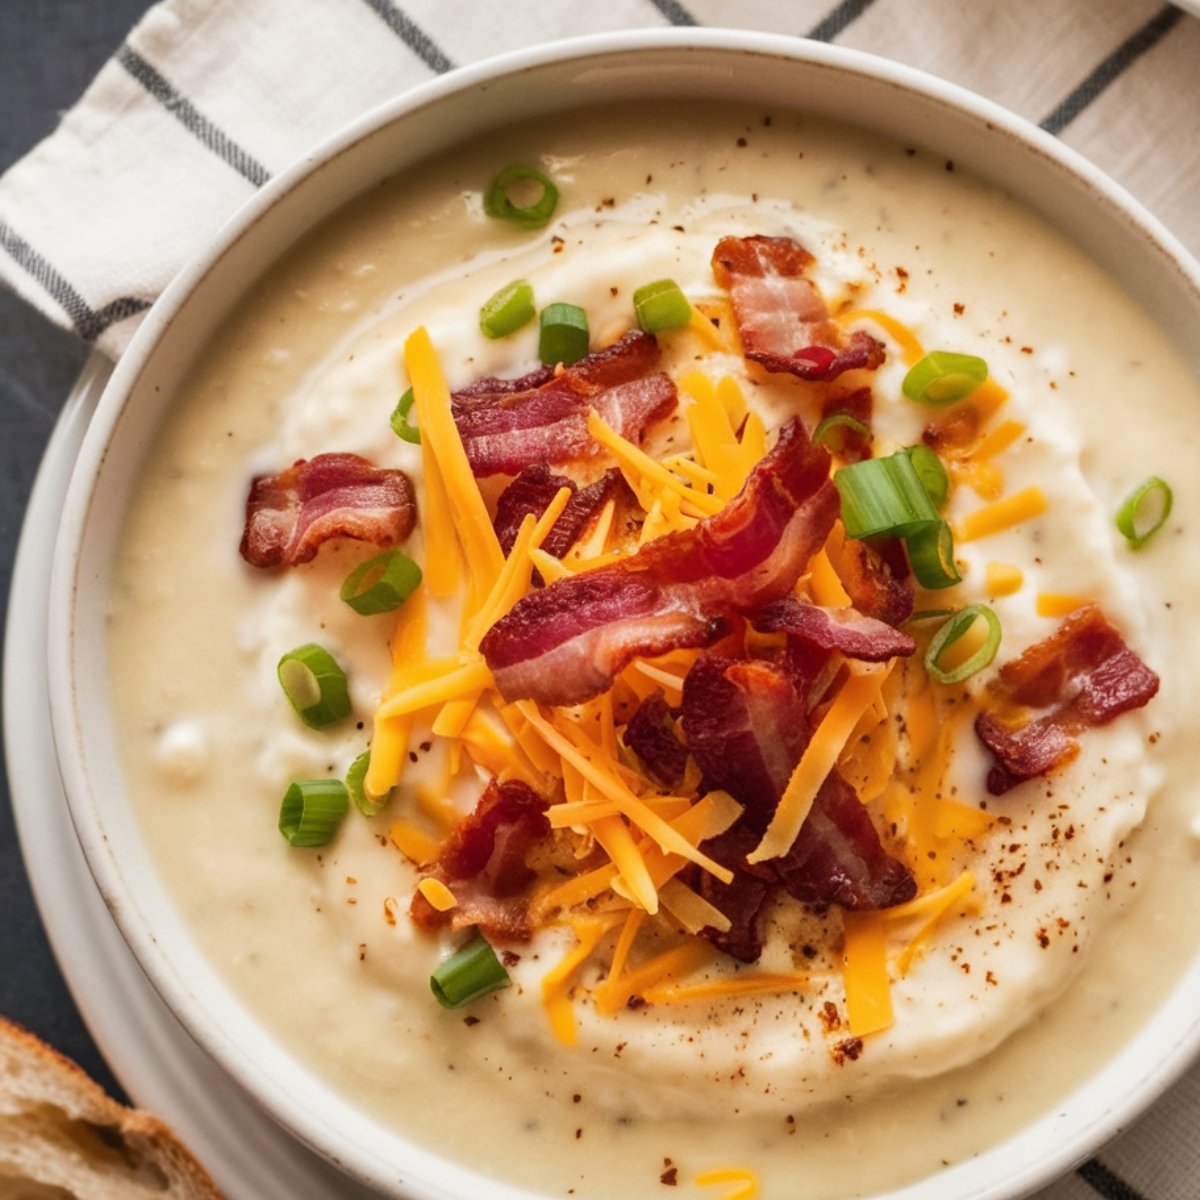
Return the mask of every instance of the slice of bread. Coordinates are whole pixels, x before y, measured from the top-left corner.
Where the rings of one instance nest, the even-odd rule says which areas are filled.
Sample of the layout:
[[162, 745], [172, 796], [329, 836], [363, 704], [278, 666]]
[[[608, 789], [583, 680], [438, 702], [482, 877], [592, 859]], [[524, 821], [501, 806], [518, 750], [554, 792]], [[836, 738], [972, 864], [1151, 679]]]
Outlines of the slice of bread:
[[0, 1017], [0, 1200], [220, 1200], [220, 1195], [206, 1172], [165, 1124], [144, 1112], [124, 1107], [106, 1094], [84, 1071], [23, 1028]]

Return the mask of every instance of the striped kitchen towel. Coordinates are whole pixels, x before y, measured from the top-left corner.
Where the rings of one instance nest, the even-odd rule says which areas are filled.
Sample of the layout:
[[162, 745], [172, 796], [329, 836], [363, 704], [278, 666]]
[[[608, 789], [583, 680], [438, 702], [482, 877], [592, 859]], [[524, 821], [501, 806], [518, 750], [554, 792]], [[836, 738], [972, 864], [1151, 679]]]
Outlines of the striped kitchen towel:
[[1005, 4], [894, 0], [610, 0], [600, 5], [543, 0], [491, 7], [464, 0], [169, 0], [151, 9], [54, 133], [0, 178], [0, 277], [54, 320], [116, 358], [143, 314], [183, 262], [201, 249], [240, 202], [320, 139], [363, 111], [436, 74], [499, 52], [571, 35], [673, 24], [735, 27], [810, 37], [881, 54], [965, 85], [1057, 133], [1132, 191], [1194, 252], [1200, 254], [1200, 20], [1157, 0], [1007, 0]]
[[[530, 0], [514, 5], [483, 5], [465, 0], [167, 0], [148, 11], [57, 130], [0, 178], [0, 278], [55, 321], [117, 358], [145, 312], [184, 262], [204, 248], [233, 210], [267, 180], [349, 119], [429, 77], [490, 55], [571, 35], [670, 25], [724, 26], [808, 37], [873, 52], [928, 71], [990, 97], [1061, 137], [1132, 191], [1194, 254], [1200, 247], [1200, 19], [1161, 0], [922, 0], [607, 0], [602, 4]], [[1042, 1193], [1039, 1200], [1197, 1200], [1200, 1182], [1200, 1070], [1194, 1069], [1141, 1122], [1081, 1168]]]

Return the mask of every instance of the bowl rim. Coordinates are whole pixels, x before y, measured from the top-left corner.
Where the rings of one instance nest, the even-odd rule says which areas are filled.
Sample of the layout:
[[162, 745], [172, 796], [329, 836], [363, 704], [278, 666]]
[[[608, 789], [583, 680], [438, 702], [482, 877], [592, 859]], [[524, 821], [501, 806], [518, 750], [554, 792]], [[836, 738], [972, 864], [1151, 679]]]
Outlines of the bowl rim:
[[[95, 497], [95, 485], [124, 406], [158, 349], [207, 275], [300, 184], [391, 123], [500, 78], [583, 61], [667, 50], [765, 55], [806, 67], [824, 67], [892, 86], [959, 111], [1065, 170], [1147, 237], [1182, 276], [1186, 285], [1200, 296], [1200, 265], [1160, 221], [1086, 158], [1040, 128], [976, 93], [911, 67], [869, 53], [784, 35], [727, 29], [675, 27], [588, 35], [516, 50], [451, 71], [396, 96], [356, 118], [271, 179], [228, 219], [210, 243], [181, 269], [148, 312], [116, 366], [86, 434], [69, 485], [55, 551], [49, 607], [49, 676], [53, 738], [70, 814], [89, 867], [116, 924], [148, 978], [189, 1033], [224, 1070], [291, 1133], [357, 1179], [387, 1194], [437, 1198], [474, 1195], [483, 1178], [394, 1134], [392, 1141], [409, 1147], [423, 1170], [428, 1167], [451, 1181], [400, 1179], [397, 1168], [360, 1146], [346, 1132], [314, 1120], [311, 1109], [251, 1065], [207, 1012], [197, 1012], [184, 1004], [162, 946], [126, 892], [127, 881], [95, 809], [77, 801], [89, 792], [74, 685], [74, 617], [81, 544]], [[1100, 1104], [1083, 1129], [1068, 1121], [1067, 1103], [981, 1155], [987, 1158], [1045, 1125], [1048, 1133], [1065, 1120], [1068, 1135], [1027, 1165], [1011, 1167], [1003, 1178], [952, 1194], [975, 1200], [1017, 1200], [1070, 1169], [1123, 1129], [1185, 1070], [1200, 1051], [1200, 1018], [1195, 1018], [1157, 1065], [1111, 1103]], [[1181, 994], [1200, 983], [1199, 960], [1176, 985], [1159, 1011], [1184, 1012]], [[1139, 1050], [1137, 1035], [1078, 1091], [1090, 1091]], [[928, 1200], [933, 1182], [929, 1178], [879, 1195], [878, 1200]], [[509, 1200], [535, 1200], [535, 1194], [486, 1179], [489, 1194]]]

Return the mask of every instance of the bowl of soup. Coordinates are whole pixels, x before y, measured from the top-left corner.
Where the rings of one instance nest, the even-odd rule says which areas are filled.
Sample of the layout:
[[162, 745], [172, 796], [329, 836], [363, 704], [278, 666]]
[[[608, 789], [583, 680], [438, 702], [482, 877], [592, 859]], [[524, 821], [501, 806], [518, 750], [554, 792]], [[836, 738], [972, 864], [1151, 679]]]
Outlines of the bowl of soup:
[[267, 186], [155, 305], [117, 369], [82, 450], [61, 528], [50, 607], [54, 735], [74, 823], [107, 903], [147, 974], [191, 1035], [290, 1132], [387, 1197], [660, 1196], [664, 1187], [812, 1198], [1014, 1200], [1064, 1172], [1130, 1121], [1185, 1067], [1197, 1045], [1196, 805], [1186, 767], [1186, 732], [1196, 711], [1194, 407], [1200, 403], [1200, 291], [1195, 263], [1124, 194], [1055, 141], [980, 99], [891, 63], [802, 41], [710, 31], [674, 31], [571, 41], [459, 71], [372, 113]]

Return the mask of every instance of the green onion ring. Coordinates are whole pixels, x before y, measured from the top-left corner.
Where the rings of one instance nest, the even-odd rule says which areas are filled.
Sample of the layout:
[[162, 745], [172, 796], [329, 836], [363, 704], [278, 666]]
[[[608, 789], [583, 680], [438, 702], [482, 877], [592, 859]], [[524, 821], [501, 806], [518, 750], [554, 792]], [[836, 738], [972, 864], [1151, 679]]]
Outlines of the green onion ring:
[[962, 581], [954, 557], [953, 536], [949, 525], [944, 519], [906, 535], [905, 541], [909, 562], [918, 583], [924, 588], [931, 590], [946, 588]]
[[312, 728], [319, 729], [344, 719], [351, 711], [346, 675], [329, 652], [319, 645], [309, 642], [283, 655], [278, 664], [277, 673], [282, 689], [300, 718]]
[[587, 314], [580, 306], [559, 302], [548, 305], [541, 313], [539, 320], [539, 358], [545, 365], [561, 363], [569, 365], [585, 357], [589, 347], [589, 330]]
[[[935, 633], [925, 653], [924, 662], [927, 672], [932, 679], [943, 684], [957, 684], [977, 673], [992, 662], [1000, 645], [1002, 634], [1000, 622], [994, 611], [988, 605], [978, 603], [963, 608], [952, 615]], [[988, 635], [983, 644], [969, 657], [953, 669], [945, 670], [939, 664], [944, 653], [967, 633], [978, 618], [987, 624]]]
[[511, 981], [493, 948], [481, 934], [477, 934], [453, 954], [438, 965], [430, 979], [431, 990], [441, 1005], [447, 1009], [459, 1008], [496, 990], [509, 986]]
[[410, 414], [415, 401], [413, 390], [409, 388], [401, 396], [391, 416], [390, 421], [393, 432], [401, 439], [411, 444], [420, 444], [421, 438], [419, 429], [414, 425], [410, 423]]
[[[1115, 525], [1133, 549], [1140, 549], [1164, 526], [1170, 515], [1173, 505], [1173, 491], [1165, 481], [1156, 476], [1151, 476], [1140, 484], [1121, 504], [1115, 516]], [[1153, 509], [1157, 503], [1158, 508], [1156, 516]]]
[[931, 351], [908, 371], [901, 385], [904, 395], [914, 401], [936, 407], [944, 407], [964, 399], [978, 388], [987, 379], [988, 369], [986, 361], [976, 356], [947, 351]]
[[840, 428], [846, 429], [869, 442], [873, 440], [873, 433], [865, 423], [846, 412], [834, 412], [821, 420], [813, 431], [811, 437], [812, 443], [834, 448], [834, 431]]
[[692, 307], [677, 283], [669, 278], [664, 278], [643, 285], [635, 290], [632, 299], [637, 320], [641, 329], [650, 334], [688, 325], [691, 319]]
[[922, 444], [917, 444], [907, 448], [906, 452], [917, 474], [935, 506], [940, 509], [945, 502], [949, 489], [949, 478], [948, 473], [941, 459], [932, 449]]
[[397, 549], [390, 549], [361, 563], [345, 578], [339, 593], [342, 600], [361, 615], [374, 615], [394, 611], [406, 601], [421, 583], [422, 573], [418, 565]]
[[340, 780], [333, 779], [295, 780], [288, 788], [282, 801], [279, 818], [279, 831], [292, 847], [308, 848], [326, 845], [334, 836], [348, 808], [347, 788]]
[[374, 817], [385, 807], [391, 796], [391, 792], [377, 799], [368, 795], [365, 788], [365, 780], [370, 764], [370, 750], [366, 749], [348, 767], [345, 779], [345, 787], [349, 798], [364, 817]]
[[489, 338], [496, 339], [510, 335], [533, 319], [535, 314], [534, 293], [532, 286], [526, 280], [515, 280], [495, 292], [481, 307], [479, 317], [480, 330]]
[[[538, 229], [544, 227], [553, 215], [559, 199], [558, 189], [548, 177], [534, 168], [514, 163], [500, 171], [491, 182], [484, 201], [485, 212], [492, 217], [509, 221], [527, 229]], [[531, 184], [540, 185], [540, 195], [526, 206], [515, 203], [510, 195], [510, 189]]]

